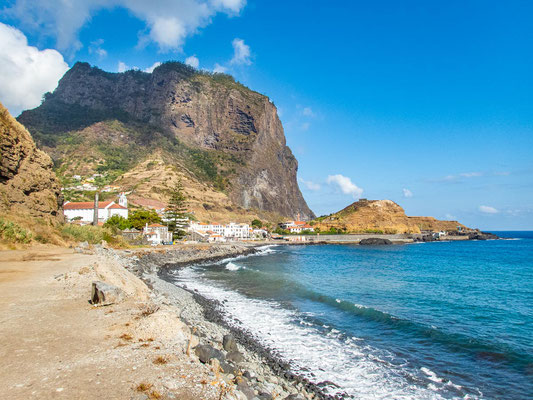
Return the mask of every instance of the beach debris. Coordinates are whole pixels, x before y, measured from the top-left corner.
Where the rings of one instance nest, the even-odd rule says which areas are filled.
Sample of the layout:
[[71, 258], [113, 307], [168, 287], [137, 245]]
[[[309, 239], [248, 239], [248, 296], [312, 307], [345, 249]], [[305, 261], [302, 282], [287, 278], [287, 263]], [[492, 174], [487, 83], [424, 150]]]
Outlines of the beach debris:
[[124, 293], [121, 289], [113, 285], [100, 281], [93, 281], [92, 284], [91, 303], [94, 305], [98, 305], [100, 306], [113, 304], [119, 302], [123, 299]]

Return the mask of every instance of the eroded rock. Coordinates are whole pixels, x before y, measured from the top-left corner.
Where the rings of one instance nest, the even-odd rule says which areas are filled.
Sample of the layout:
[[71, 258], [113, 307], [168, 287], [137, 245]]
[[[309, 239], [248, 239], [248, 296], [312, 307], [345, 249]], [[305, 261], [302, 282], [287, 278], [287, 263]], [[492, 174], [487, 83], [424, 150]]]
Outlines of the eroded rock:
[[96, 281], [92, 283], [91, 303], [94, 305], [108, 305], [120, 302], [124, 297], [124, 292], [119, 288], [115, 286], [100, 281]]

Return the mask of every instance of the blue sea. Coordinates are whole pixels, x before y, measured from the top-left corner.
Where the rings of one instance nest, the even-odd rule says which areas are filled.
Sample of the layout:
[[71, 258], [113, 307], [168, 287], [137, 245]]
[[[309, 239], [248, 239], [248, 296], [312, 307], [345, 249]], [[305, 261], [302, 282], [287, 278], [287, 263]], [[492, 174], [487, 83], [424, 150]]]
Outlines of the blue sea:
[[265, 247], [260, 255], [225, 260], [213, 265], [199, 265], [175, 272], [172, 277], [176, 284], [197, 290], [204, 296], [221, 301], [228, 322], [249, 331], [256, 339], [291, 364], [292, 369], [317, 383], [330, 381], [327, 391], [331, 394], [344, 393], [358, 399], [438, 399], [442, 398], [491, 399], [524, 399], [533, 397], [533, 232], [494, 232], [507, 240], [429, 243], [368, 247], [353, 245], [284, 246]]

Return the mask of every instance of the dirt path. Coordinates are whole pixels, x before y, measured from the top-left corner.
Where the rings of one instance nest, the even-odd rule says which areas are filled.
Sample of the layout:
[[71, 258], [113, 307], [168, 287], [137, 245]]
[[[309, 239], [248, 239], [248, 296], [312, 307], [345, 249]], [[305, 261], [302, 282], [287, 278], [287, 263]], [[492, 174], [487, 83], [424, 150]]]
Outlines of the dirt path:
[[[211, 377], [209, 368], [188, 357], [185, 353], [183, 341], [169, 340], [158, 337], [158, 327], [150, 325], [144, 311], [150, 306], [149, 299], [140, 300], [138, 296], [129, 296], [127, 300], [117, 305], [96, 308], [89, 304], [91, 281], [113, 274], [124, 283], [129, 277], [118, 274], [112, 268], [102, 267], [102, 260], [93, 255], [78, 254], [69, 249], [43, 247], [26, 251], [0, 251], [0, 357], [2, 364], [0, 371], [0, 399], [136, 399], [159, 398], [200, 399], [218, 398], [216, 387], [208, 384]], [[174, 321], [174, 329], [180, 328], [179, 321]]]

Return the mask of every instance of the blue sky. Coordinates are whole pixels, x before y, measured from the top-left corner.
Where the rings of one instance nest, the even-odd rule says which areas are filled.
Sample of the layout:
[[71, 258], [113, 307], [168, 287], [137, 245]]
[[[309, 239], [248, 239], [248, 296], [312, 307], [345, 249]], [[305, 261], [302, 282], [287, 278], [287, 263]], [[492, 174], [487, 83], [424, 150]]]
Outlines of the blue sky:
[[[26, 92], [10, 88], [10, 82], [26, 81], [36, 103], [46, 88], [55, 84], [66, 68], [81, 59], [109, 71], [134, 67], [146, 69], [166, 59], [187, 60], [200, 68], [226, 70], [249, 87], [269, 96], [279, 109], [288, 142], [299, 162], [300, 186], [309, 205], [318, 215], [333, 212], [361, 197], [372, 199], [390, 198], [403, 206], [408, 214], [457, 219], [470, 226], [486, 229], [533, 229], [533, 23], [533, 2], [525, 1], [372, 1], [346, 1], [162, 0], [147, 2], [132, 0], [71, 0], [72, 7], [65, 9], [60, 0], [46, 1], [9, 1], [0, 15], [0, 35], [15, 35], [6, 26], [17, 29], [27, 40], [27, 51], [44, 73], [22, 66], [0, 74], [0, 98], [15, 114], [32, 104]], [[0, 60], [14, 62], [7, 53], [16, 52], [0, 45]]]

